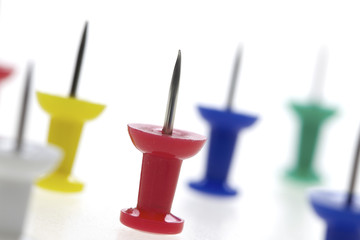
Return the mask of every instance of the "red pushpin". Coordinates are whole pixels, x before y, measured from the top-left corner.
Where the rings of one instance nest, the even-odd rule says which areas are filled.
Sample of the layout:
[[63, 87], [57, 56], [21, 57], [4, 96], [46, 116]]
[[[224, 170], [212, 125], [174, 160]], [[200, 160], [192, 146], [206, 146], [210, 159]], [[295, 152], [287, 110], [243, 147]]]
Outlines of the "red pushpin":
[[1, 82], [7, 78], [9, 76], [10, 76], [13, 71], [13, 69], [7, 67], [1, 66], [0, 67], [0, 82]]
[[182, 161], [196, 154], [202, 147], [206, 141], [206, 137], [194, 133], [181, 130], [173, 129], [176, 103], [179, 84], [181, 64], [181, 52], [179, 51], [172, 78], [165, 120], [163, 127], [146, 124], [129, 124], [128, 129], [131, 139], [136, 148], [140, 150], [143, 154], [142, 166], [137, 207], [135, 208], [124, 209], [121, 211], [120, 220], [124, 225], [135, 229], [154, 233], [169, 234], [176, 234], [182, 232], [184, 221], [170, 213], [171, 208], [175, 192]]

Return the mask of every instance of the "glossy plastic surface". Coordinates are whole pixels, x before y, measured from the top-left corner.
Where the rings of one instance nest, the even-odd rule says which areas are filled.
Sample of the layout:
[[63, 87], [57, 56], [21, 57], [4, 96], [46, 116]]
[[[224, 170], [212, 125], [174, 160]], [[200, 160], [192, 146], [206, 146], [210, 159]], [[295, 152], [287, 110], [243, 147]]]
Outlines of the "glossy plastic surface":
[[145, 124], [129, 124], [128, 127], [129, 134], [134, 145], [138, 149], [143, 153], [143, 157], [138, 199], [138, 203], [136, 208], [122, 209], [120, 217], [120, 221], [126, 226], [140, 230], [149, 232], [167, 234], [176, 234], [182, 232], [184, 221], [170, 213], [182, 162], [183, 160], [196, 154], [202, 147], [206, 141], [206, 137], [193, 133], [174, 129], [172, 135], [163, 135], [160, 126], [149, 125]]
[[205, 118], [209, 123], [211, 127], [209, 151], [205, 176], [200, 182], [192, 182], [189, 184], [191, 188], [208, 194], [224, 196], [233, 196], [237, 194], [237, 191], [229, 186], [227, 182], [228, 175], [232, 160], [234, 150], [239, 132], [243, 129], [253, 125], [256, 121], [258, 117], [233, 112], [228, 110], [217, 110], [203, 107], [199, 107], [199, 110], [203, 118]]
[[317, 103], [301, 104], [296, 103], [292, 103], [291, 107], [294, 111], [298, 117], [300, 121], [300, 131], [298, 143], [298, 147], [295, 164], [287, 173], [287, 177], [293, 180], [297, 181], [313, 183], [317, 182], [321, 179], [314, 168], [315, 155], [319, 137], [321, 129], [326, 120], [333, 116], [336, 112], [334, 109], [326, 108], [321, 105]]
[[343, 192], [339, 192], [320, 190], [315, 190], [310, 193], [310, 201], [316, 213], [325, 221], [327, 226], [325, 240], [360, 240], [360, 210], [359, 199], [358, 197], [354, 198], [352, 206], [348, 207], [345, 204], [346, 194]]
[[26, 216], [28, 204], [34, 179], [35, 179], [51, 170], [53, 170], [60, 159], [61, 155], [61, 150], [53, 146], [41, 146], [30, 144], [25, 144], [23, 147], [21, 152], [14, 152], [15, 145], [15, 141], [1, 139], [0, 142], [0, 222], [0, 239], [17, 240], [23, 235], [23, 228]]
[[44, 110], [50, 114], [51, 118], [48, 138], [48, 142], [58, 146], [64, 150], [64, 156], [58, 168], [52, 173], [39, 180], [36, 184], [43, 188], [55, 191], [66, 192], [77, 192], [82, 191], [84, 185], [72, 177], [71, 173], [75, 158], [79, 141], [81, 136], [82, 128], [85, 122], [86, 121], [96, 118], [103, 110], [106, 107], [103, 105], [91, 103], [73, 98], [55, 96], [38, 92], [37, 95], [39, 103]]

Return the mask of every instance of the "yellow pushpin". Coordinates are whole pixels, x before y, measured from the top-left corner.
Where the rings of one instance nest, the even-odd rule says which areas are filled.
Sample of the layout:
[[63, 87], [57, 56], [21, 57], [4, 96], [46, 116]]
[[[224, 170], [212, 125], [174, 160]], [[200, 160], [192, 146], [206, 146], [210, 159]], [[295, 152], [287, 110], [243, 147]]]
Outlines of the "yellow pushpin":
[[38, 186], [50, 190], [62, 192], [78, 192], [82, 191], [84, 184], [74, 179], [71, 175], [71, 173], [75, 157], [83, 126], [86, 121], [96, 118], [102, 112], [105, 107], [104, 105], [92, 103], [85, 101], [76, 99], [76, 93], [83, 55], [85, 46], [87, 31], [87, 22], [86, 22], [83, 33], [81, 43], [79, 49], [72, 85], [69, 97], [62, 97], [39, 92], [37, 92], [37, 96], [39, 103], [44, 110], [50, 114], [51, 118], [48, 137], [48, 142], [58, 146], [64, 150], [64, 157], [56, 170], [48, 175], [40, 179], [37, 183]]

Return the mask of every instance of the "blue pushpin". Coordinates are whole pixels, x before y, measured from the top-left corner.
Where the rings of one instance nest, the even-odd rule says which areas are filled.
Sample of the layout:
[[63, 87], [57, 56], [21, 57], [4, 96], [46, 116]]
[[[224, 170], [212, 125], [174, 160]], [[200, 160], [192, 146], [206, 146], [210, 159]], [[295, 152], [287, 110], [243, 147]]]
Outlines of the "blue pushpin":
[[239, 132], [244, 129], [254, 124], [257, 119], [256, 116], [233, 112], [232, 107], [234, 92], [238, 74], [243, 49], [239, 48], [236, 55], [228, 98], [226, 110], [218, 110], [199, 106], [200, 115], [211, 125], [210, 142], [206, 172], [202, 181], [192, 182], [188, 185], [194, 189], [207, 194], [225, 196], [233, 196], [237, 194], [237, 191], [229, 186], [227, 180], [233, 154]]
[[310, 193], [310, 201], [315, 211], [320, 217], [324, 219], [327, 225], [326, 235], [325, 240], [360, 240], [360, 197], [355, 195], [355, 187], [360, 154], [360, 139], [359, 137], [357, 149], [353, 165], [351, 177], [348, 192], [340, 192], [321, 190], [315, 190]]

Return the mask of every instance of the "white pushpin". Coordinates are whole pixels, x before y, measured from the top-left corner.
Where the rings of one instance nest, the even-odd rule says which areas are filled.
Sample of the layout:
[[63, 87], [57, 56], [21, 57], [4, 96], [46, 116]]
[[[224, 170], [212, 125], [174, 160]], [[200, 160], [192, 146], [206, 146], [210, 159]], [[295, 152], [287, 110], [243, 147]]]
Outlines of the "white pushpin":
[[28, 203], [30, 198], [31, 190], [34, 181], [43, 174], [55, 168], [61, 157], [61, 150], [52, 146], [44, 146], [33, 144], [23, 143], [23, 137], [30, 86], [31, 79], [32, 67], [29, 65], [27, 73], [18, 132], [16, 140], [0, 138], [0, 240], [20, 240], [30, 239], [23, 233], [24, 223], [26, 218]]

